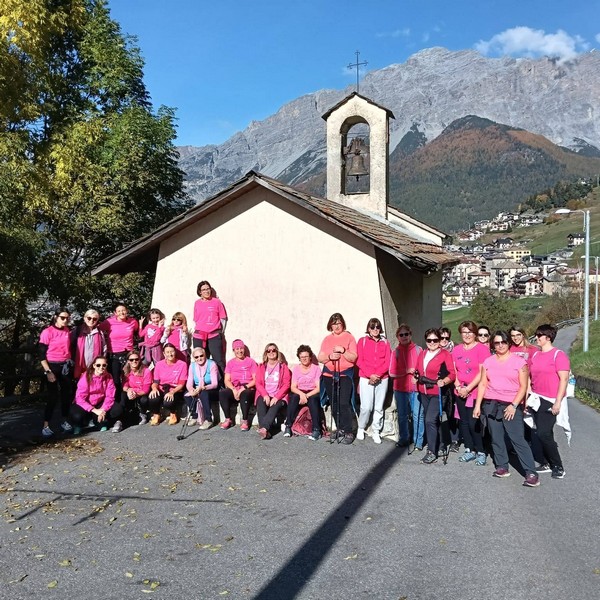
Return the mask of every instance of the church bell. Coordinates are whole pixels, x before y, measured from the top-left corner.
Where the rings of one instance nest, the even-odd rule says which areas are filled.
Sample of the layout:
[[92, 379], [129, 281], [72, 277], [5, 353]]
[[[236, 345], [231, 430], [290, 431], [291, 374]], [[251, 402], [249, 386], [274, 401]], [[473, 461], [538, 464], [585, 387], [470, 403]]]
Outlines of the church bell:
[[364, 154], [367, 148], [362, 138], [354, 138], [348, 148], [347, 147], [346, 160], [351, 162], [346, 175], [356, 177], [357, 182], [361, 176], [369, 175], [369, 173], [365, 164]]

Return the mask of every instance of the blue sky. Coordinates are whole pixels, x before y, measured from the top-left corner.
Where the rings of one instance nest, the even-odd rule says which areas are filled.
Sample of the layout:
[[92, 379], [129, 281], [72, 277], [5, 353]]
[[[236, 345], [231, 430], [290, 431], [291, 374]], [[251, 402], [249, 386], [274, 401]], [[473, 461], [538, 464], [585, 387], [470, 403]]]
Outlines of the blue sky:
[[423, 48], [442, 46], [451, 50], [476, 49], [489, 57], [554, 55], [566, 60], [600, 45], [600, 0], [337, 0], [171, 0], [109, 0], [112, 17], [119, 22], [124, 33], [137, 36], [145, 64], [145, 81], [155, 106], [163, 104], [177, 109], [179, 145], [200, 145], [221, 143], [254, 120], [264, 119], [295, 98], [325, 88], [342, 89], [354, 83], [356, 74], [345, 67], [355, 60], [355, 50], [361, 51], [360, 59], [368, 62], [366, 72], [404, 61]]

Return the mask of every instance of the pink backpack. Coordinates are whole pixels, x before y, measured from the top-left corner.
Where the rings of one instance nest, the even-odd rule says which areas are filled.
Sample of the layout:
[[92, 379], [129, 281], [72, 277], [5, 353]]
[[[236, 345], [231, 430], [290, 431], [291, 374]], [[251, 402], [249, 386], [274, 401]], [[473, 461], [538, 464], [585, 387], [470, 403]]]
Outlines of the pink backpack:
[[[308, 406], [303, 406], [300, 410], [292, 426], [292, 434], [299, 436], [310, 436], [313, 430], [311, 414]], [[322, 425], [321, 430], [322, 435], [327, 435], [327, 428], [325, 424], [325, 421], [322, 417], [321, 421]]]

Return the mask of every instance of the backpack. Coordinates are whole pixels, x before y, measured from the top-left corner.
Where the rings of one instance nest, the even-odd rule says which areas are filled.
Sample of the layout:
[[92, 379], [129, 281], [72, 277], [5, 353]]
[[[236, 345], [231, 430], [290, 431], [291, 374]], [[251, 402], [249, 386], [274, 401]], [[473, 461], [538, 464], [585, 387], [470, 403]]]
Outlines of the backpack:
[[[301, 436], [309, 436], [312, 434], [313, 426], [310, 411], [308, 406], [302, 406], [291, 428], [294, 435]], [[322, 435], [327, 435], [327, 430], [324, 418], [321, 419], [321, 431]]]

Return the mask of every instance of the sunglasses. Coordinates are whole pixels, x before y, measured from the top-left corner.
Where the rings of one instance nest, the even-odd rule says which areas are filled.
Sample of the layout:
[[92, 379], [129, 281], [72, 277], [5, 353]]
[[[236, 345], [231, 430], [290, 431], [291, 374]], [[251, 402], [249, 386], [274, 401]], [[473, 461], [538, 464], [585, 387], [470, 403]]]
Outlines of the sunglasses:
[[448, 336], [441, 336], [441, 339], [444, 340], [448, 340], [451, 338]]
[[267, 353], [274, 353], [278, 352], [278, 350], [274, 348], [269, 348], [271, 349], [267, 349]]
[[132, 357], [128, 359], [128, 362], [139, 362], [140, 360], [140, 358], [136, 358]]
[[176, 317], [172, 319], [173, 322], [177, 321], [182, 322], [182, 318], [178, 318]]
[[408, 337], [412, 334], [408, 333], [400, 333], [399, 332], [398, 337], [403, 337], [401, 338]]
[[369, 329], [374, 329], [381, 330], [381, 326], [379, 325], [371, 325], [370, 324]]
[[440, 341], [439, 338], [427, 338], [426, 341], [428, 343], [438, 343]]
[[98, 317], [88, 316], [86, 316], [85, 319], [89, 321], [98, 321]]
[[99, 368], [107, 369], [105, 368], [107, 368], [107, 364], [94, 364], [94, 367]]
[[69, 319], [69, 315], [58, 315], [57, 318], [64, 320], [68, 320]]
[[477, 333], [478, 337], [484, 337], [489, 338], [490, 336], [490, 334], [486, 333]]
[[547, 334], [540, 333], [536, 333], [535, 336], [536, 338], [545, 337], [549, 337], [545, 335]]
[[203, 354], [199, 354], [201, 355], [194, 355], [193, 358], [196, 359], [203, 358], [207, 355]]
[[494, 346], [507, 345], [508, 345], [508, 342], [504, 341], [494, 341], [493, 344]]

